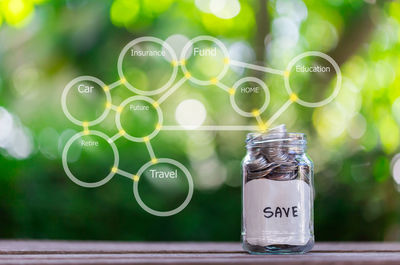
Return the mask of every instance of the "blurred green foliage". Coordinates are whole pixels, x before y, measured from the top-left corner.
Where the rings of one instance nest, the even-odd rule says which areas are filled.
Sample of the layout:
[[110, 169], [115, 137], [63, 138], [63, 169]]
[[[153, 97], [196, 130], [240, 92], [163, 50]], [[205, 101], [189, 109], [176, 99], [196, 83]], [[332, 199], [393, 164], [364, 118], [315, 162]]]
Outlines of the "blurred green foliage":
[[[309, 140], [309, 152], [316, 166], [315, 232], [317, 240], [400, 240], [400, 201], [397, 185], [391, 176], [390, 161], [399, 150], [400, 132], [400, 3], [396, 1], [326, 0], [293, 1], [277, 0], [266, 1], [240, 0], [240, 12], [231, 18], [224, 18], [202, 8], [201, 1], [177, 0], [87, 0], [83, 1], [65, 0], [0, 0], [0, 106], [4, 108], [0, 120], [5, 110], [12, 114], [18, 127], [32, 142], [32, 151], [26, 159], [21, 153], [12, 154], [0, 145], [0, 238], [97, 239], [128, 240], [238, 240], [240, 235], [241, 191], [240, 161], [244, 154], [245, 132], [206, 133], [202, 132], [162, 132], [151, 142], [158, 157], [171, 157], [188, 167], [194, 177], [195, 189], [192, 201], [184, 211], [172, 217], [162, 218], [149, 215], [139, 207], [132, 194], [132, 180], [115, 176], [107, 185], [94, 189], [85, 189], [71, 182], [64, 173], [61, 162], [63, 146], [71, 136], [82, 129], [68, 121], [61, 109], [60, 101], [62, 90], [69, 81], [80, 75], [96, 76], [108, 85], [119, 79], [116, 64], [121, 49], [130, 41], [141, 36], [154, 36], [164, 40], [175, 34], [182, 34], [189, 39], [201, 35], [212, 35], [223, 41], [226, 46], [246, 61], [284, 69], [292, 58], [304, 51], [317, 50], [331, 55], [340, 65], [343, 76], [342, 88], [337, 98], [325, 107], [311, 109], [294, 104], [278, 119], [292, 131], [305, 132]], [[163, 106], [165, 124], [175, 124], [175, 108], [184, 98], [196, 98], [207, 107], [207, 124], [255, 124], [254, 120], [241, 117], [232, 110], [226, 92], [212, 85], [202, 87], [186, 82]], [[223, 80], [229, 87], [241, 77], [256, 75], [268, 84], [272, 100], [262, 118], [268, 119], [288, 98], [282, 78], [248, 71], [240, 72], [231, 70]], [[117, 143], [121, 159], [119, 167], [129, 172], [137, 172], [149, 159], [145, 145], [120, 138]], [[307, 76], [293, 77], [301, 96], [324, 98], [332, 92], [336, 78], [314, 81]], [[166, 207], [176, 197], [164, 198], [169, 192], [158, 192], [149, 185], [142, 191], [151, 205]], [[78, 169], [82, 176], [97, 176], [107, 161], [105, 156], [94, 158]], [[111, 136], [118, 133], [111, 113], [103, 123], [93, 127]], [[122, 86], [112, 91], [113, 104], [118, 105], [133, 93]], [[77, 105], [74, 111], [81, 112]]]

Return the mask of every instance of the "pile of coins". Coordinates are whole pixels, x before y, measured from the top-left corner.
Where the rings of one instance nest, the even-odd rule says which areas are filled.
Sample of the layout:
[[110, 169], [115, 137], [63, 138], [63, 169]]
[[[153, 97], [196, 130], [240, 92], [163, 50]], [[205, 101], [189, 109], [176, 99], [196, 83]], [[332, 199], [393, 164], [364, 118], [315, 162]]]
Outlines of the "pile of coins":
[[303, 136], [296, 135], [288, 133], [284, 124], [271, 129], [266, 134], [249, 134], [247, 140], [250, 157], [245, 166], [245, 178], [247, 182], [253, 179], [264, 178], [283, 181], [296, 179], [300, 179], [309, 183], [310, 168], [307, 164], [297, 160], [298, 155], [303, 154], [304, 150], [302, 142], [304, 141]]

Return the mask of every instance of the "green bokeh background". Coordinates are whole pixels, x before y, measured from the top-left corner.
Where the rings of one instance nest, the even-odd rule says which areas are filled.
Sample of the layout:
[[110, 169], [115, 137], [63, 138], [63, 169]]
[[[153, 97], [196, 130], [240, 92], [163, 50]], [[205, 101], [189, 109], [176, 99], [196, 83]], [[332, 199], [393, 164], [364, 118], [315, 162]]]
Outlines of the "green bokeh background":
[[[82, 128], [71, 123], [62, 112], [60, 100], [65, 85], [76, 76], [88, 75], [97, 77], [108, 85], [118, 80], [117, 59], [121, 50], [129, 41], [142, 36], [154, 36], [164, 40], [175, 34], [181, 34], [190, 39], [200, 35], [214, 35], [228, 47], [245, 47], [241, 55], [249, 54], [246, 61], [283, 70], [292, 58], [305, 51], [314, 50], [326, 53], [335, 59], [340, 66], [343, 76], [342, 88], [334, 102], [319, 108], [306, 108], [293, 103], [276, 123], [285, 123], [290, 131], [305, 132], [309, 138], [308, 151], [315, 164], [315, 232], [317, 240], [376, 241], [400, 239], [400, 196], [398, 187], [391, 174], [390, 161], [399, 152], [400, 98], [400, 5], [399, 1], [319, 0], [298, 1], [258, 0], [240, 1], [240, 12], [232, 18], [224, 19], [199, 9], [198, 1], [180, 0], [75, 0], [0, 0], [0, 107], [14, 117], [14, 123], [33, 145], [28, 157], [16, 155], [0, 146], [0, 238], [27, 238], [165, 241], [172, 240], [237, 241], [240, 235], [241, 199], [240, 159], [245, 155], [244, 142], [246, 132], [180, 132], [162, 131], [151, 142], [157, 156], [175, 159], [185, 165], [193, 175], [195, 190], [191, 203], [179, 214], [166, 218], [152, 216], [140, 208], [132, 195], [132, 180], [116, 175], [107, 185], [94, 189], [85, 189], [71, 182], [63, 171], [61, 160], [62, 149], [68, 139]], [[230, 106], [228, 94], [214, 85], [200, 86], [187, 82], [162, 105], [165, 124], [175, 124], [175, 107], [186, 98], [199, 99], [207, 109], [206, 125], [227, 124], [256, 125], [255, 119], [240, 117]], [[267, 111], [261, 115], [266, 121], [288, 98], [282, 77], [248, 70], [240, 73], [231, 69], [222, 81], [231, 87], [240, 77], [253, 76], [264, 79], [272, 96]], [[121, 138], [116, 141], [120, 155], [120, 168], [133, 174], [150, 159], [145, 145]], [[314, 82], [311, 76], [301, 76], [292, 81], [310, 89], [303, 92], [305, 98], [328, 96], [336, 82], [333, 76]], [[104, 122], [91, 128], [112, 136], [118, 132], [112, 111]], [[134, 94], [122, 85], [111, 91], [115, 106]], [[102, 174], [92, 161], [80, 171], [82, 175]], [[300, 6], [294, 12], [285, 7], [291, 2]], [[159, 194], [155, 192], [148, 196], [156, 205]], [[98, 156], [102, 169], [108, 157]], [[180, 70], [176, 81], [183, 77]]]

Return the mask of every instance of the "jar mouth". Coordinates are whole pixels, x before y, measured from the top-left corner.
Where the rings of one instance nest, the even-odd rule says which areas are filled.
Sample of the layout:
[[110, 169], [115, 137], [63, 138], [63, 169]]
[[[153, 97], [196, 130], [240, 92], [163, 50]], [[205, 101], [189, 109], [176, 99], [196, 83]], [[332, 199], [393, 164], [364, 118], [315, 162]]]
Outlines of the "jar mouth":
[[263, 147], [274, 146], [278, 145], [282, 147], [299, 146], [305, 147], [307, 143], [306, 135], [304, 133], [282, 132], [277, 132], [275, 133], [251, 133], [247, 134], [246, 145], [248, 147]]

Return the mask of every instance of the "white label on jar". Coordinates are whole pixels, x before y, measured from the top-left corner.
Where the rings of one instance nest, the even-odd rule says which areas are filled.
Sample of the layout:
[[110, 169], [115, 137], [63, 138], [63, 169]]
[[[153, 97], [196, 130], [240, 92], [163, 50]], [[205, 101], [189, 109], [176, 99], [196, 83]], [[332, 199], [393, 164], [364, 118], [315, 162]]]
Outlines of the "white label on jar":
[[266, 179], [257, 179], [249, 181], [245, 184], [244, 193], [244, 223], [247, 242], [253, 245], [265, 246], [273, 244], [305, 245], [310, 240], [310, 222], [311, 212], [310, 208], [311, 194], [310, 186], [305, 182], [301, 180], [281, 181], [277, 181]]

